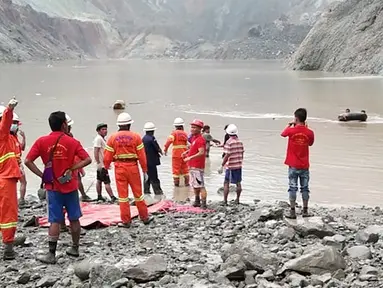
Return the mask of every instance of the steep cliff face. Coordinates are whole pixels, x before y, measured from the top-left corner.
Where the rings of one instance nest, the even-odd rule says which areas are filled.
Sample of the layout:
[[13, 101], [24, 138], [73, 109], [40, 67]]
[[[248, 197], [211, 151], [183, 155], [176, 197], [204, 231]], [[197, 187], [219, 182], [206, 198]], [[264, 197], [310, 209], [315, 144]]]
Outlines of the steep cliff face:
[[375, 74], [383, 74], [383, 0], [348, 0], [328, 8], [328, 10], [315, 25], [294, 55], [288, 62], [289, 66], [295, 69], [306, 70], [318, 70], [348, 72]]
[[45, 14], [37, 12], [29, 6], [20, 6], [12, 4], [11, 1], [2, 1], [0, 8], [0, 60], [5, 61], [20, 61], [42, 59], [62, 59], [78, 57], [79, 54], [86, 54], [92, 57], [108, 57], [109, 51], [115, 46], [118, 39], [118, 33], [106, 23], [96, 22], [84, 22], [76, 20], [52, 17]]
[[[71, 58], [83, 53], [89, 57], [132, 58], [159, 58], [163, 57], [180, 58], [227, 58], [231, 59], [264, 58], [282, 58], [294, 51], [308, 33], [319, 12], [330, 0], [172, 0], [13, 0], [14, 5], [0, 3], [4, 10], [2, 22], [6, 22], [2, 33], [6, 40], [0, 41], [4, 59], [17, 57], [21, 60], [39, 59], [48, 57]], [[20, 52], [14, 39], [8, 39], [7, 28], [20, 31], [18, 37], [22, 43]], [[302, 2], [315, 2], [314, 8], [310, 5], [302, 5]], [[17, 16], [19, 23], [8, 17], [12, 14]]]

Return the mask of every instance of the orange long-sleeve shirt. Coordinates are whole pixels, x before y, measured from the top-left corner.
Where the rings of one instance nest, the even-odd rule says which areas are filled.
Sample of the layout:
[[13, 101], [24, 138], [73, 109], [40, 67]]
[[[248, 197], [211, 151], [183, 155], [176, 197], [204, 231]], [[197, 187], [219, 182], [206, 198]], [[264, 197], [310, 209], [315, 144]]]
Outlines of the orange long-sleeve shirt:
[[10, 108], [6, 108], [2, 116], [0, 124], [0, 178], [15, 178], [19, 179], [21, 176], [21, 174], [16, 154], [19, 153], [14, 137], [10, 133], [10, 128], [12, 124], [13, 118], [13, 112]]
[[172, 150], [172, 157], [180, 158], [185, 151], [187, 151], [188, 136], [186, 132], [182, 130], [174, 130], [168, 138], [166, 144], [165, 142], [164, 152], [166, 153], [171, 145], [173, 145]]
[[[107, 142], [104, 152], [104, 168], [109, 169], [112, 161], [119, 161], [124, 162], [128, 165], [138, 165], [134, 160], [138, 160], [143, 172], [146, 173], [147, 171], [147, 161], [144, 146], [140, 135], [134, 132], [122, 130], [117, 132], [110, 136]], [[132, 161], [128, 161], [131, 159]]]

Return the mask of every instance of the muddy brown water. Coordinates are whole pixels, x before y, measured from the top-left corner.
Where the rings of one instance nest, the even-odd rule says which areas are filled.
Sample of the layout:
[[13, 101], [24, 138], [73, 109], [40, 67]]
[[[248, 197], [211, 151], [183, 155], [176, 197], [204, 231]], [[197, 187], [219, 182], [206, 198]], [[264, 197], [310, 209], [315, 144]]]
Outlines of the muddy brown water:
[[[50, 112], [62, 109], [74, 119], [73, 133], [93, 156], [92, 145], [96, 124], [103, 121], [109, 124], [109, 133], [116, 131], [116, 114], [110, 107], [116, 99], [124, 99], [127, 104], [127, 110], [135, 121], [132, 129], [142, 134], [144, 122], [153, 121], [157, 127], [156, 136], [162, 147], [172, 128], [172, 122], [175, 117], [183, 117], [187, 123], [194, 118], [199, 118], [212, 127], [212, 135], [222, 141], [224, 134], [223, 128], [225, 124], [234, 123], [239, 127], [239, 134], [246, 148], [243, 177], [243, 201], [280, 199], [287, 200], [287, 167], [283, 165], [287, 140], [280, 137], [280, 132], [292, 118], [293, 111], [298, 107], [307, 107], [310, 117], [307, 124], [315, 131], [316, 141], [311, 150], [311, 198], [313, 202], [329, 204], [361, 204], [374, 205], [383, 204], [382, 186], [383, 166], [383, 78], [363, 76], [354, 77], [316, 72], [294, 72], [284, 70], [280, 62], [270, 61], [183, 61], [179, 62], [163, 61], [86, 61], [80, 64], [73, 62], [54, 63], [51, 68], [45, 63], [35, 63], [16, 65], [2, 65], [0, 72], [0, 81], [2, 89], [1, 101], [6, 102], [10, 96], [17, 96], [20, 104], [17, 110], [23, 124], [22, 129], [26, 132], [28, 149], [36, 137], [50, 132], [47, 120]], [[206, 183], [210, 199], [216, 200], [221, 199], [216, 190], [222, 185], [223, 177], [216, 172], [221, 162], [221, 148], [211, 148], [211, 157], [206, 164]], [[347, 108], [356, 111], [366, 109], [369, 116], [367, 123], [340, 123], [336, 121], [337, 115]], [[171, 170], [171, 157], [163, 157], [159, 172], [163, 188], [168, 198], [173, 197]], [[84, 184], [92, 196], [96, 195], [94, 182], [96, 169], [94, 163], [86, 169]], [[28, 171], [28, 193], [35, 194], [39, 184], [39, 180]], [[188, 190], [176, 190], [177, 199], [182, 199]]]

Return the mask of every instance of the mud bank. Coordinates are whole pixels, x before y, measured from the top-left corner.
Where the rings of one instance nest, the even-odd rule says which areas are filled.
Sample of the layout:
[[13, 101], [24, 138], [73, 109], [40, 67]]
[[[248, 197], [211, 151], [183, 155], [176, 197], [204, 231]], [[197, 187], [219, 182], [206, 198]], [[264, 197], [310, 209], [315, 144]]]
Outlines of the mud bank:
[[58, 250], [58, 263], [54, 265], [43, 265], [35, 260], [35, 255], [47, 250], [47, 229], [23, 226], [33, 215], [44, 215], [45, 204], [33, 203], [33, 198], [28, 198], [35, 207], [21, 210], [18, 234], [27, 236], [23, 245], [16, 248], [19, 254], [17, 260], [1, 264], [0, 287], [172, 287], [176, 288], [199, 287], [276, 287], [382, 287], [383, 241], [382, 209], [378, 208], [334, 208], [316, 207], [311, 210], [313, 217], [304, 219], [299, 216], [297, 221], [284, 219], [283, 213], [290, 208], [286, 202], [265, 203], [256, 201], [251, 205], [244, 205], [223, 207], [215, 203], [210, 203], [210, 208], [215, 209], [214, 213], [199, 214], [171, 213], [155, 215], [155, 221], [148, 226], [144, 226], [139, 220], [134, 220], [133, 228], [127, 229], [112, 227], [95, 230], [88, 230], [81, 240], [81, 256], [77, 259], [65, 255], [65, 249], [71, 242], [69, 233], [60, 235]]

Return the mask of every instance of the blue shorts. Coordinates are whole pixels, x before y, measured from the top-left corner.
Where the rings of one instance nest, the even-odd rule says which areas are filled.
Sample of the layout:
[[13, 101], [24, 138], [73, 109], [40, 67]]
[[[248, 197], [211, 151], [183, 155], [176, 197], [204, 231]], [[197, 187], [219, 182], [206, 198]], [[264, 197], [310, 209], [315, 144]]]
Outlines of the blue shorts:
[[49, 191], [48, 189], [47, 193], [48, 215], [48, 223], [60, 223], [64, 221], [64, 217], [63, 208], [65, 208], [68, 216], [69, 221], [75, 221], [80, 219], [82, 215], [79, 198], [77, 190], [69, 193], [62, 193], [54, 191]]
[[242, 179], [242, 168], [238, 168], [240, 169], [226, 169], [225, 174], [225, 178], [224, 182], [226, 183], [237, 184], [241, 183]]

